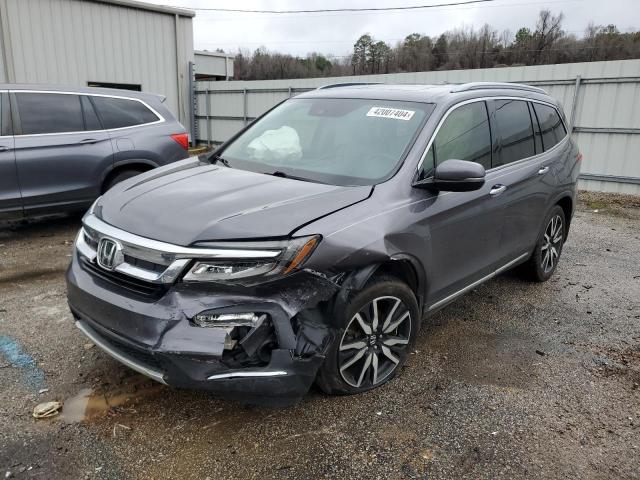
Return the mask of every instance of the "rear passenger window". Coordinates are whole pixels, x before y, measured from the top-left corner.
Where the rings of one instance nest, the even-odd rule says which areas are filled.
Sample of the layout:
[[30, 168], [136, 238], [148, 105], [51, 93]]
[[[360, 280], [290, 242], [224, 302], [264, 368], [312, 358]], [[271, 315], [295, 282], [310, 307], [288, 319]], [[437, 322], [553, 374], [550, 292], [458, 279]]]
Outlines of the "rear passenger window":
[[92, 96], [92, 100], [97, 110], [98, 114], [105, 129], [109, 129], [127, 127], [154, 122], [160, 119], [140, 101], [108, 97]]
[[535, 155], [534, 132], [528, 106], [525, 101], [513, 100], [494, 100], [495, 110], [495, 118], [498, 131], [500, 138], [500, 147], [499, 154], [492, 165], [495, 167], [511, 163]]
[[426, 178], [438, 164], [450, 159], [473, 161], [482, 165], [487, 169], [491, 168], [491, 137], [486, 106], [482, 100], [461, 106], [452, 111], [441, 126], [423, 162], [421, 178]]
[[555, 108], [538, 103], [533, 103], [537, 116], [541, 131], [544, 150], [548, 150], [561, 141], [566, 135], [566, 130], [558, 113]]
[[77, 132], [84, 130], [83, 117], [79, 95], [70, 94], [34, 93], [15, 93], [17, 109], [23, 135], [54, 133]]

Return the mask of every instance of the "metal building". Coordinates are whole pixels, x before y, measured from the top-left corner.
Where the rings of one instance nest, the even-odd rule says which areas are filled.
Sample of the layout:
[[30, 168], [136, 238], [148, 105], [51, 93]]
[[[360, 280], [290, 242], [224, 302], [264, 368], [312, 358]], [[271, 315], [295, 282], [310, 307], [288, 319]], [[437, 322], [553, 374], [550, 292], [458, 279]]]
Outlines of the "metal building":
[[113, 87], [152, 92], [164, 95], [168, 106], [187, 128], [190, 124], [191, 97], [190, 92], [190, 64], [194, 59], [192, 18], [196, 15], [192, 11], [148, 4], [132, 0], [0, 0], [0, 83], [31, 83]]
[[195, 80], [209, 81], [228, 80], [233, 79], [234, 73], [233, 66], [234, 56], [225, 53], [204, 51], [195, 51]]

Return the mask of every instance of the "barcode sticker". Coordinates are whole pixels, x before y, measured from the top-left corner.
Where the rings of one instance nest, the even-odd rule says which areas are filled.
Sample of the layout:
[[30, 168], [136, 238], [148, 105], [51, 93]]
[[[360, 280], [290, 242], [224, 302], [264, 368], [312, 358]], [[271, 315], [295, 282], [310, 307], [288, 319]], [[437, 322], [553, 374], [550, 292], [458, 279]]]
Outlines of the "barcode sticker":
[[367, 114], [368, 117], [372, 117], [387, 118], [408, 121], [413, 117], [415, 111], [400, 109], [384, 107], [372, 107]]

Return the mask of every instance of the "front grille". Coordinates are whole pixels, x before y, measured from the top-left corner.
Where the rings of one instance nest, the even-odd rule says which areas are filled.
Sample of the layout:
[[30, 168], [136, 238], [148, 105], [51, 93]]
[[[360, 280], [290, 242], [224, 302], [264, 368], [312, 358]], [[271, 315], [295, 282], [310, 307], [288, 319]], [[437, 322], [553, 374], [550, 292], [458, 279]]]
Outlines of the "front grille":
[[164, 272], [168, 266], [155, 263], [134, 257], [130, 255], [125, 254], [124, 257], [125, 262], [129, 264], [148, 271], [152, 271], [158, 273]]
[[105, 270], [84, 258], [81, 258], [80, 262], [83, 269], [89, 273], [111, 284], [144, 297], [155, 299], [159, 298], [167, 291], [167, 287], [163, 285], [145, 281], [134, 277], [122, 274], [118, 272], [110, 271]]

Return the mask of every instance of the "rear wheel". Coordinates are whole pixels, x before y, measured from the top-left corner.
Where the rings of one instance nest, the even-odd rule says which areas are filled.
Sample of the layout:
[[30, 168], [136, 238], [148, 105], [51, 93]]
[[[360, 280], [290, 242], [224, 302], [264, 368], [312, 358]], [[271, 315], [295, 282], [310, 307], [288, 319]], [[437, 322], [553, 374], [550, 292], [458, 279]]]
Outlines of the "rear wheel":
[[350, 299], [341, 315], [340, 322], [342, 326], [328, 352], [324, 363], [320, 370], [317, 383], [322, 390], [331, 394], [351, 394], [363, 392], [384, 384], [395, 376], [402, 366], [418, 331], [420, 318], [417, 302], [413, 293], [407, 285], [392, 277], [384, 276], [375, 280]]
[[566, 222], [564, 212], [560, 206], [556, 205], [552, 209], [545, 220], [544, 229], [537, 243], [534, 251], [529, 261], [521, 267], [521, 271], [525, 277], [531, 280], [541, 282], [548, 280], [556, 270], [562, 250], [566, 234]]

